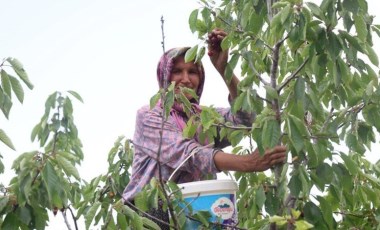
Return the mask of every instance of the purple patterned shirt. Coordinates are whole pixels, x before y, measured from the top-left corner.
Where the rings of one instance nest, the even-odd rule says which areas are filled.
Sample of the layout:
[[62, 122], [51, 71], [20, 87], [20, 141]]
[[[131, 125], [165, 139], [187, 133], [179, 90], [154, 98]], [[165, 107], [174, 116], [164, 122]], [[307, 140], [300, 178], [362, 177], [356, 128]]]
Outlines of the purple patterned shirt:
[[[194, 139], [184, 138], [181, 131], [176, 124], [173, 117], [169, 116], [163, 127], [163, 134], [160, 157], [163, 180], [166, 181], [177, 167], [181, 166], [174, 175], [171, 180], [177, 183], [182, 183], [201, 180], [205, 175], [212, 174], [216, 179], [216, 175], [219, 171], [216, 167], [213, 159], [216, 152], [221, 149], [229, 145], [225, 140], [211, 147], [201, 145]], [[159, 177], [158, 163], [156, 159], [160, 141], [160, 133], [162, 122], [161, 114], [162, 110], [161, 106], [156, 106], [151, 110], [147, 105], [137, 111], [135, 132], [133, 140], [134, 148], [134, 157], [132, 167], [132, 175], [129, 182], [124, 191], [122, 197], [124, 201], [128, 200], [131, 201], [137, 193], [141, 191], [144, 186], [149, 183], [152, 177]], [[250, 126], [254, 118], [254, 114], [245, 113], [240, 111], [234, 116], [229, 108], [215, 108], [226, 120], [236, 124], [242, 124]], [[183, 162], [193, 151], [197, 152], [184, 163]]]

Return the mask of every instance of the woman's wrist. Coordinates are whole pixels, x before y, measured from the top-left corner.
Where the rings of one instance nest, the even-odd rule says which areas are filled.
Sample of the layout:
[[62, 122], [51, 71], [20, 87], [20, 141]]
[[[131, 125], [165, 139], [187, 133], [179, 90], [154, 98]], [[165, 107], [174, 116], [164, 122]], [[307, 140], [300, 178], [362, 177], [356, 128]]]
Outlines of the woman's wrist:
[[240, 156], [232, 154], [224, 153], [223, 151], [219, 151], [215, 153], [214, 158], [214, 163], [218, 170], [223, 171], [240, 171], [244, 172], [245, 170], [245, 163], [243, 159], [242, 161], [242, 156]]

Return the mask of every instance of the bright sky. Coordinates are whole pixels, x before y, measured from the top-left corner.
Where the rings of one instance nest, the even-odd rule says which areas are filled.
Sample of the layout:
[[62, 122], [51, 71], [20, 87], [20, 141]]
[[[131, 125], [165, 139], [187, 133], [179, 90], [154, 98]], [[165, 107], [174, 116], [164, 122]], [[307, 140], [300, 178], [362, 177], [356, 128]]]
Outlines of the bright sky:
[[[15, 157], [24, 152], [39, 149], [38, 143], [31, 143], [30, 136], [32, 129], [39, 121], [44, 111], [44, 103], [48, 96], [55, 91], [75, 90], [84, 98], [84, 104], [74, 103], [74, 120], [77, 125], [85, 156], [80, 172], [84, 179], [88, 180], [107, 171], [107, 154], [118, 136], [123, 135], [129, 138], [133, 138], [135, 116], [136, 110], [141, 106], [148, 103], [151, 96], [157, 92], [156, 67], [158, 60], [162, 53], [161, 16], [164, 16], [165, 41], [166, 49], [178, 46], [191, 46], [197, 44], [199, 40], [189, 31], [188, 18], [192, 10], [199, 7], [198, 1], [158, 0], [135, 1], [115, 0], [68, 0], [62, 1], [40, 0], [14, 0], [10, 1], [2, 1], [0, 11], [1, 30], [0, 43], [0, 58], [15, 57], [22, 62], [35, 88], [31, 91], [24, 87], [26, 92], [24, 104], [20, 105], [15, 98], [9, 121], [0, 116], [1, 127], [8, 134], [16, 147], [16, 153], [0, 145], [0, 151], [4, 159], [6, 173], [0, 176], [0, 182], [7, 184], [13, 173], [9, 170]], [[221, 79], [205, 59], [206, 73], [206, 83], [201, 103], [205, 105], [227, 106], [227, 92]], [[380, 15], [374, 10], [379, 8], [380, 4], [375, 0], [368, 0], [371, 14]], [[52, 227], [56, 221], [65, 230], [62, 218], [58, 221], [52, 220]], [[379, 15], [374, 21], [380, 25]], [[55, 226], [47, 229], [60, 229]], [[380, 50], [376, 47], [378, 55]]]

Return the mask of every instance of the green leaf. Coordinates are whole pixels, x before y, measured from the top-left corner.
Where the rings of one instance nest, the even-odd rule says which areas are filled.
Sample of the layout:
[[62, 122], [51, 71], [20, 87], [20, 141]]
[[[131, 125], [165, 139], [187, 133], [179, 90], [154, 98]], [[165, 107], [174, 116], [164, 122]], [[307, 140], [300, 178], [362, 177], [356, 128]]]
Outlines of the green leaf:
[[150, 109], [154, 108], [157, 103], [159, 100], [161, 96], [161, 93], [159, 92], [157, 93], [153, 96], [150, 98]]
[[9, 77], [7, 73], [3, 70], [1, 70], [1, 81], [2, 85], [1, 85], [3, 89], [3, 92], [6, 94], [11, 98], [11, 91], [12, 93], [11, 89], [11, 85]]
[[23, 103], [24, 97], [24, 91], [18, 79], [8, 74], [13, 91], [15, 94], [20, 103]]
[[22, 161], [27, 162], [31, 160], [37, 153], [38, 155], [38, 151], [33, 151], [31, 152], [27, 152], [23, 153], [20, 155], [13, 161], [12, 166], [11, 168], [17, 170], [19, 168]]
[[154, 222], [152, 220], [145, 217], [143, 217], [142, 220], [143, 224], [150, 229], [154, 229], [159, 230], [161, 229], [160, 226], [159, 226]]
[[40, 124], [37, 124], [33, 129], [31, 135], [31, 141], [33, 142], [38, 134], [40, 132], [41, 128]]
[[225, 36], [220, 45], [222, 49], [223, 50], [227, 50], [230, 46], [230, 41], [231, 43], [230, 38], [229, 36]]
[[282, 2], [274, 2], [272, 5], [272, 9], [275, 9], [282, 8], [289, 5], [289, 2], [285, 2], [281, 1]]
[[340, 152], [340, 155], [343, 160], [344, 161], [347, 168], [353, 176], [354, 175], [358, 175], [356, 174], [360, 171], [359, 167], [346, 153]]
[[203, 45], [200, 49], [199, 48], [196, 56], [195, 63], [199, 63], [205, 54], [206, 50], [206, 49]]
[[142, 191], [136, 195], [134, 199], [135, 206], [139, 209], [143, 211], [145, 211], [149, 210], [148, 203], [147, 195], [145, 191]]
[[335, 229], [334, 226], [334, 219], [332, 214], [333, 212], [331, 206], [327, 200], [321, 196], [318, 196], [317, 199], [319, 202], [321, 209], [322, 210], [323, 210], [322, 214], [325, 221], [329, 228], [330, 229]]
[[310, 9], [313, 14], [318, 18], [323, 20], [324, 19], [324, 15], [321, 9], [314, 3], [310, 2], [306, 2], [306, 4]]
[[42, 171], [42, 177], [45, 185], [48, 192], [49, 199], [51, 202], [54, 196], [54, 193], [57, 193], [58, 189], [61, 187], [58, 176], [53, 166], [48, 159]]
[[276, 223], [277, 226], [281, 226], [287, 223], [287, 219], [284, 217], [276, 215], [273, 216], [272, 215], [269, 219], [269, 222], [272, 223]]
[[0, 108], [2, 111], [4, 115], [7, 119], [9, 118], [9, 114], [13, 104], [10, 97], [6, 94], [5, 95], [0, 87], [0, 97], [2, 97], [2, 103], [0, 103]]
[[261, 186], [256, 190], [255, 199], [257, 207], [261, 210], [261, 208], [262, 208], [264, 204], [266, 199], [265, 192], [263, 186]]
[[118, 225], [120, 229], [127, 229], [127, 225], [128, 227], [125, 215], [118, 213], [117, 214], [117, 227]]
[[265, 208], [266, 212], [270, 215], [275, 215], [278, 210], [279, 210], [281, 202], [280, 203], [280, 198], [276, 196], [277, 195], [272, 192], [273, 191], [269, 191], [268, 193], [267, 191], [265, 203]]
[[211, 214], [207, 211], [199, 211], [197, 212], [192, 216], [196, 219], [202, 223], [202, 225], [206, 226], [207, 227], [209, 226], [209, 222], [208, 220], [211, 216]]
[[347, 11], [351, 11], [352, 13], [356, 14], [359, 9], [360, 9], [358, 3], [358, 1], [356, 0], [344, 0], [342, 4], [343, 8], [347, 10]]
[[165, 113], [164, 116], [166, 119], [169, 115], [171, 109], [174, 103], [175, 98], [175, 94], [174, 91], [168, 91], [166, 94], [165, 98], [165, 102], [164, 106], [165, 105], [164, 109]]
[[6, 207], [9, 200], [9, 196], [4, 196], [0, 197], [0, 213], [2, 213], [3, 209]]
[[323, 181], [324, 184], [330, 184], [333, 178], [333, 171], [330, 165], [326, 163], [321, 163], [323, 164], [318, 165], [316, 170], [316, 174], [321, 181]]
[[272, 87], [268, 85], [265, 85], [264, 87], [266, 91], [267, 95], [267, 99], [269, 100], [274, 99], [278, 99], [279, 97], [277, 90]]
[[329, 54], [331, 58], [331, 59], [335, 61], [337, 57], [338, 57], [340, 52], [342, 48], [337, 35], [335, 33], [331, 32], [328, 33], [328, 38], [327, 45], [326, 47]]
[[1, 229], [4, 230], [18, 230], [19, 228], [19, 222], [18, 217], [15, 213], [11, 212], [7, 214], [1, 226]]
[[138, 213], [133, 213], [132, 224], [132, 229], [141, 230], [143, 230], [143, 224], [142, 217], [137, 214]]
[[70, 90], [67, 91], [67, 92], [74, 96], [76, 99], [83, 103], [84, 103], [83, 99], [82, 98], [77, 92]]
[[324, 224], [323, 215], [319, 207], [315, 205], [315, 204], [311, 202], [307, 202], [304, 206], [304, 217], [307, 222], [312, 224], [314, 225], [316, 229], [327, 229], [325, 225]]
[[299, 152], [303, 149], [304, 145], [304, 136], [308, 136], [307, 131], [304, 124], [303, 123], [300, 119], [290, 114], [289, 113], [287, 121], [288, 125], [289, 137], [290, 140], [297, 152]]
[[367, 37], [368, 32], [367, 30], [367, 26], [364, 20], [363, 16], [357, 14], [353, 16], [354, 20], [354, 23], [357, 34], [359, 39], [363, 42], [365, 42]]
[[287, 6], [283, 8], [280, 12], [281, 16], [281, 23], [284, 24], [285, 22], [289, 17], [293, 11], [293, 7], [292, 7], [289, 5], [287, 5]]
[[0, 141], [4, 143], [6, 145], [13, 150], [16, 150], [11, 140], [1, 128], [0, 130]]
[[95, 215], [101, 204], [99, 201], [96, 201], [95, 203], [91, 205], [88, 211], [85, 215], [85, 223], [86, 229], [89, 229], [90, 226], [95, 216]]
[[198, 45], [196, 45], [192, 47], [186, 51], [185, 57], [185, 61], [186, 63], [189, 62], [194, 61], [198, 50]]
[[300, 229], [304, 230], [313, 228], [315, 226], [311, 224], [304, 220], [297, 220], [295, 223], [295, 225], [296, 229]]
[[305, 99], [305, 81], [302, 77], [296, 79], [296, 83], [294, 89], [295, 100], [303, 102]]
[[189, 20], [188, 20], [191, 32], [194, 33], [196, 31], [197, 27], [198, 10], [199, 9], [196, 9], [192, 11], [189, 17]]
[[373, 48], [367, 43], [366, 48], [368, 57], [374, 66], [375, 65], [377, 68], [379, 65], [379, 60], [377, 55]]
[[56, 159], [58, 163], [62, 168], [68, 176], [73, 176], [78, 180], [80, 180], [81, 179], [79, 173], [77, 169], [73, 164], [73, 163], [68, 160], [65, 158], [59, 155], [56, 155]]
[[11, 65], [16, 73], [20, 78], [27, 86], [29, 89], [33, 89], [34, 87], [32, 83], [30, 81], [27, 74], [24, 69], [22, 64], [16, 58], [12, 58], [10, 57], [6, 59]]
[[345, 31], [339, 31], [339, 32], [343, 38], [347, 40], [350, 45], [351, 46], [357, 50], [363, 53], [365, 53], [366, 52], [363, 46], [359, 41], [357, 37], [354, 37], [350, 35], [350, 34]]
[[183, 133], [184, 137], [189, 138], [193, 138], [196, 133], [197, 129], [197, 127], [198, 126], [194, 125], [193, 120], [194, 120], [194, 116], [192, 116], [188, 121], [184, 129], [183, 128]]
[[279, 124], [278, 121], [277, 121], [273, 119], [270, 119], [265, 121], [262, 134], [263, 147], [266, 148], [271, 148], [277, 145], [278, 145], [281, 135], [281, 129]]
[[26, 207], [21, 206], [16, 209], [16, 213], [20, 221], [26, 225], [28, 225], [32, 219], [31, 213], [30, 210]]
[[290, 191], [293, 196], [298, 197], [300, 193], [302, 190], [302, 182], [299, 178], [298, 174], [296, 174], [292, 176], [288, 184], [288, 187]]

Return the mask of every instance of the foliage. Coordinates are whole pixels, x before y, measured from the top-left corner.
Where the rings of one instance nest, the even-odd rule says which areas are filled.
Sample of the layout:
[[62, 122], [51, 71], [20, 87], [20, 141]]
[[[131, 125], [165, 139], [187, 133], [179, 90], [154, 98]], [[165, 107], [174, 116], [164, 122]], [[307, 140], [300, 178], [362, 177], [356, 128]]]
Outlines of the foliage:
[[[320, 5], [299, 0], [285, 0], [276, 2], [269, 8], [266, 0], [214, 1], [202, 0], [202, 7], [193, 11], [189, 18], [190, 29], [199, 36], [201, 42], [190, 49], [185, 58], [189, 60], [199, 60], [203, 58], [207, 44], [207, 33], [217, 27], [228, 31], [228, 35], [221, 43], [223, 49], [231, 48], [231, 55], [226, 71], [227, 78], [240, 66], [242, 80], [239, 85], [239, 95], [232, 107], [233, 111], [243, 110], [256, 113], [256, 119], [251, 127], [234, 127], [220, 118], [212, 107], [203, 107], [200, 115], [189, 120], [184, 131], [184, 136], [191, 137], [201, 128], [204, 139], [220, 138], [229, 140], [233, 147], [233, 154], [247, 154], [257, 147], [261, 152], [280, 143], [287, 145], [289, 149], [289, 158], [286, 164], [274, 168], [271, 172], [259, 173], [234, 173], [239, 185], [237, 209], [239, 220], [237, 228], [242, 229], [380, 229], [380, 180], [380, 162], [371, 162], [365, 157], [380, 130], [380, 121], [376, 119], [380, 114], [379, 60], [373, 48], [373, 35], [380, 35], [380, 25], [372, 25], [373, 16], [368, 15], [368, 3], [364, 0], [323, 0]], [[17, 173], [8, 186], [0, 186], [0, 229], [46, 229], [50, 211], [55, 215], [59, 212], [63, 215], [70, 230], [66, 213], [70, 213], [77, 230], [77, 220], [83, 217], [86, 229], [99, 225], [104, 229], [158, 229], [158, 225], [148, 218], [145, 211], [156, 207], [159, 200], [167, 201], [163, 208], [173, 210], [170, 226], [182, 228], [188, 218], [198, 221], [203, 228], [212, 228], [207, 220], [209, 214], [203, 212], [193, 213], [190, 207], [184, 207], [180, 188], [174, 183], [164, 183], [154, 178], [135, 199], [135, 204], [122, 204], [121, 194], [129, 181], [133, 154], [133, 143], [122, 135], [117, 139], [108, 154], [108, 171], [87, 182], [81, 178], [77, 168], [83, 159], [82, 145], [74, 121], [71, 97], [83, 102], [80, 95], [72, 90], [64, 93], [56, 92], [49, 96], [45, 104], [45, 112], [40, 121], [32, 130], [31, 139], [39, 142], [41, 149], [20, 154], [11, 167]], [[12, 105], [11, 92], [22, 102], [24, 93], [19, 80], [4, 69], [7, 62], [26, 87], [33, 88], [22, 66], [16, 59], [6, 58], [1, 65], [0, 108], [7, 119]], [[153, 97], [150, 104], [155, 105], [161, 97], [167, 116], [174, 101], [173, 84]], [[14, 150], [13, 144], [4, 132], [0, 129], [0, 141]], [[185, 112], [189, 110], [190, 104], [184, 96], [178, 95], [186, 106]], [[251, 143], [247, 146], [240, 141], [245, 137]]]
[[[81, 186], [81, 179], [78, 171], [76, 167], [83, 159], [82, 145], [78, 135], [78, 131], [74, 123], [73, 114], [73, 109], [71, 99], [58, 91], [49, 96], [45, 104], [45, 112], [40, 121], [33, 129], [31, 137], [32, 141], [36, 139], [38, 140], [43, 151], [32, 151], [21, 154], [13, 163], [12, 168], [15, 172], [16, 176], [12, 178], [8, 187], [1, 186], [1, 190], [4, 195], [0, 197], [1, 202], [0, 213], [4, 218], [1, 225], [1, 229], [44, 229], [48, 221], [48, 215], [47, 211], [51, 210], [55, 216], [58, 211], [65, 212], [70, 208], [71, 203], [78, 203], [82, 197]], [[68, 91], [70, 95], [81, 101], [81, 97], [76, 92]]]
[[[375, 195], [380, 193], [380, 162], [373, 163], [366, 160], [365, 153], [371, 151], [371, 143], [376, 143], [376, 135], [380, 130], [380, 121], [374, 118], [378, 116], [380, 91], [378, 69], [379, 61], [373, 47], [373, 35], [380, 35], [379, 25], [372, 25], [373, 17], [368, 14], [368, 5], [365, 0], [353, 1], [323, 0], [319, 6], [312, 2], [304, 2], [300, 0], [286, 0], [275, 2], [270, 12], [264, 0], [244, 1], [220, 1], [218, 5], [212, 1], [203, 1], [203, 7], [192, 12], [189, 19], [191, 29], [203, 41], [207, 41], [207, 33], [214, 28], [222, 28], [230, 33], [221, 43], [223, 49], [231, 49], [231, 57], [225, 73], [230, 76], [239, 63], [243, 82], [239, 86], [240, 94], [233, 107], [235, 111], [241, 109], [254, 112], [258, 115], [248, 135], [241, 129], [242, 135], [252, 139], [261, 151], [281, 143], [287, 145], [290, 151], [290, 161], [282, 166], [277, 167], [269, 174], [234, 174], [239, 182], [239, 226], [247, 228], [257, 228], [275, 222], [280, 229], [282, 224], [287, 223], [288, 227], [307, 228], [312, 225], [318, 229], [330, 229], [355, 227], [359, 229], [374, 228], [380, 224], [379, 198]], [[191, 53], [197, 53], [197, 58], [203, 55], [207, 42], [194, 46]], [[239, 154], [246, 152], [243, 147]], [[208, 127], [208, 122], [201, 122]]]
[[[33, 89], [33, 85], [30, 81], [26, 72], [25, 71], [23, 66], [20, 61], [15, 58], [9, 57], [4, 59], [0, 64], [0, 74], [1, 78], [0, 91], [0, 109], [5, 117], [9, 120], [9, 115], [13, 104], [12, 99], [12, 91], [20, 103], [23, 103], [24, 97], [24, 91], [19, 79], [30, 89]], [[15, 147], [11, 140], [5, 132], [5, 131], [0, 128], [0, 141], [11, 149], [15, 150]], [[4, 173], [4, 165], [0, 160], [0, 173]], [[13, 76], [14, 72], [18, 77]], [[0, 153], [0, 159], [2, 156]]]

